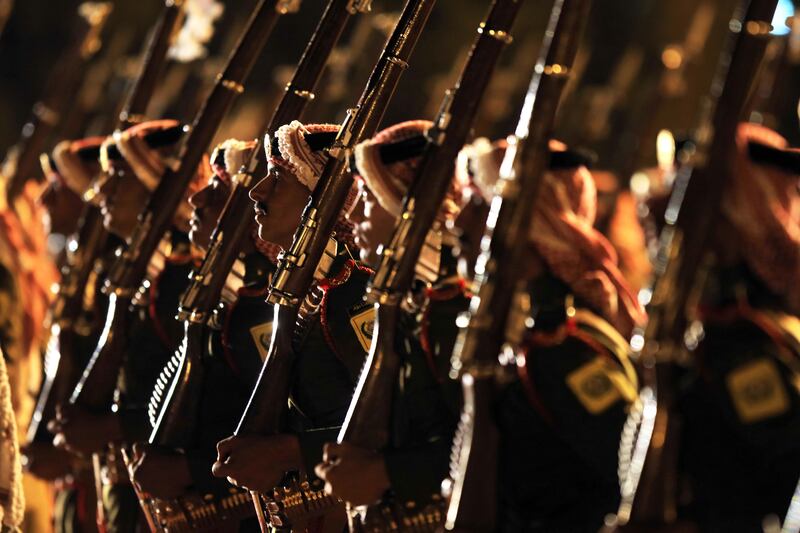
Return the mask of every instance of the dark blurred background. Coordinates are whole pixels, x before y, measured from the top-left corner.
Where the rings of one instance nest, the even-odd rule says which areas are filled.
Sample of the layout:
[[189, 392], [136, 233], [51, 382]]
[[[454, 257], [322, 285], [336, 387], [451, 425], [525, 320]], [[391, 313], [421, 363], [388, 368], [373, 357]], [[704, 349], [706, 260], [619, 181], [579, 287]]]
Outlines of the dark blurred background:
[[[662, 127], [681, 134], [695, 125], [722, 46], [727, 23], [739, 0], [596, 0], [576, 68], [578, 75], [562, 105], [558, 137], [596, 151], [600, 166], [627, 176], [638, 167], [655, 162], [655, 136]], [[78, 0], [0, 0], [0, 15], [5, 21], [0, 40], [0, 148], [4, 152], [13, 145], [76, 27]], [[432, 118], [446, 89], [452, 85], [489, 1], [469, 0], [439, 0], [385, 120], [386, 124], [413, 118]], [[136, 72], [138, 53], [163, 4], [162, 0], [116, 0], [102, 37], [103, 47], [94, 59], [85, 82], [71, 102], [83, 113], [61, 136], [107, 133], [128, 81]], [[303, 0], [301, 12], [282, 18], [243, 95], [221, 130], [218, 138], [257, 136], [320, 16], [326, 0]], [[340, 122], [345, 109], [354, 104], [402, 4], [402, 0], [374, 0], [372, 15], [353, 20], [305, 119], [316, 122]], [[513, 40], [484, 100], [474, 133], [496, 138], [513, 132], [552, 2], [527, 1], [515, 27]], [[148, 115], [154, 118], [164, 116], [190, 121], [214, 76], [219, 70], [257, 0], [227, 0], [206, 59], [187, 64], [172, 64]], [[771, 48], [775, 60], [767, 63], [754, 118], [778, 129], [796, 145], [800, 144], [797, 110], [800, 52], [799, 36], [775, 36]], [[782, 20], [793, 13], [792, 0], [781, 0]]]

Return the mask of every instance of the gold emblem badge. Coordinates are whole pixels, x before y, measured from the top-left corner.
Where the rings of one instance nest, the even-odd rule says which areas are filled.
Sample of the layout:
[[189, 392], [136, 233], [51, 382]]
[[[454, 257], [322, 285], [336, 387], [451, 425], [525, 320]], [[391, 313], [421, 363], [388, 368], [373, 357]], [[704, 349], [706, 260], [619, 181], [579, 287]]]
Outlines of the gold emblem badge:
[[581, 366], [569, 374], [566, 379], [567, 384], [578, 399], [588, 412], [594, 415], [600, 414], [620, 399], [628, 399], [630, 384], [626, 382], [625, 375], [614, 369], [601, 357], [597, 356], [587, 363]]
[[726, 381], [734, 406], [743, 423], [753, 423], [782, 414], [789, 408], [789, 399], [777, 368], [773, 360], [762, 358], [737, 368], [727, 375]]
[[351, 311], [350, 318], [350, 323], [360, 344], [365, 351], [369, 353], [373, 335], [375, 320], [375, 308], [371, 305], [357, 308]]
[[250, 332], [262, 362], [266, 359], [270, 346], [273, 329], [273, 322], [266, 322], [250, 328]]

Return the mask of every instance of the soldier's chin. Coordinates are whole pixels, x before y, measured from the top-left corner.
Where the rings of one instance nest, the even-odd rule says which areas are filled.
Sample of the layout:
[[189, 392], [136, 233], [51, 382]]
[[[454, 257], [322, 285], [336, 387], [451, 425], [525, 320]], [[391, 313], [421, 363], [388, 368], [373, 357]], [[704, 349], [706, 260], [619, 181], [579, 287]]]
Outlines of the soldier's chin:
[[268, 242], [273, 242], [272, 239], [275, 238], [271, 235], [268, 227], [259, 223], [257, 233], [258, 237], [261, 241]]

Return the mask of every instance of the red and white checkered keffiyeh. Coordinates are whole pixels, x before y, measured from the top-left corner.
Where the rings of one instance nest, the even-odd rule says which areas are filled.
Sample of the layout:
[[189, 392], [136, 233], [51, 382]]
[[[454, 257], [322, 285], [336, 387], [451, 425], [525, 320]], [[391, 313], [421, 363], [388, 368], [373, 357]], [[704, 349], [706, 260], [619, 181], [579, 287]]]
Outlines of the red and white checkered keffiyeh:
[[508, 143], [505, 139], [492, 142], [484, 137], [479, 137], [461, 149], [458, 155], [456, 165], [456, 172], [459, 182], [468, 185], [472, 191], [483, 197], [489, 203], [494, 195], [494, 189], [499, 177], [500, 168]]
[[[529, 239], [539, 255], [553, 274], [569, 285], [573, 292], [600, 313], [623, 335], [629, 335], [634, 325], [643, 325], [647, 315], [621, 273], [616, 252], [608, 239], [593, 227], [596, 215], [597, 193], [591, 172], [584, 166], [570, 168], [547, 172], [536, 204]], [[481, 191], [491, 195], [497, 180], [505, 144], [501, 142], [492, 143], [481, 141], [480, 145], [462, 151], [460, 167], [469, 170]], [[550, 151], [564, 151], [567, 147], [556, 141], [550, 141]]]
[[736, 139], [737, 151], [732, 167], [732, 179], [723, 199], [722, 212], [737, 232], [736, 238], [741, 244], [742, 254], [747, 265], [772, 292], [783, 297], [793, 313], [800, 312], [800, 191], [800, 176], [787, 169], [753, 162], [748, 155], [748, 144], [752, 141], [777, 149], [791, 151], [786, 140], [772, 130], [755, 124], [744, 123], [739, 126]]
[[628, 335], [634, 326], [644, 324], [646, 317], [644, 310], [629, 287], [618, 267], [618, 257], [612, 245], [593, 225], [595, 220], [597, 199], [595, 185], [591, 174], [585, 166], [574, 168], [547, 172], [535, 209], [530, 235], [531, 241], [552, 272], [570, 286], [575, 293], [600, 313], [624, 335]]
[[211, 154], [210, 158], [211, 170], [222, 182], [229, 186], [232, 184], [232, 178], [249, 160], [253, 150], [257, 144], [255, 140], [245, 141], [232, 138], [224, 141], [215, 147]]
[[[394, 125], [379, 132], [372, 138], [359, 144], [355, 150], [355, 161], [361, 178], [380, 204], [383, 209], [396, 217], [402, 214], [403, 199], [411, 186], [421, 162], [421, 156], [416, 156], [386, 164], [381, 160], [380, 148], [384, 145], [396, 143], [425, 134], [434, 123], [426, 120], [411, 120]], [[463, 191], [464, 185], [455, 174], [439, 212], [439, 217], [447, 219], [455, 219], [463, 206]]]

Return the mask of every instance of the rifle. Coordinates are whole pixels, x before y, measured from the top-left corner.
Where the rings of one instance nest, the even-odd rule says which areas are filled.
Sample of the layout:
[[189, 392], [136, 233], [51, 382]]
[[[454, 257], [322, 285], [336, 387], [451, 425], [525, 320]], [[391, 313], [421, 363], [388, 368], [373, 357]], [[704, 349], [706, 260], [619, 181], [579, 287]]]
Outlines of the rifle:
[[47, 82], [42, 100], [36, 103], [33, 108], [33, 117], [23, 128], [21, 138], [15, 147], [11, 149], [4, 164], [4, 172], [10, 172], [5, 176], [7, 200], [10, 206], [23, 190], [25, 183], [33, 174], [48, 140], [59, 124], [64, 110], [69, 106], [70, 100], [79, 87], [85, 67], [101, 46], [100, 35], [112, 8], [109, 2], [83, 2], [78, 8], [81, 24], [73, 45], [59, 58], [56, 69]]
[[[442, 230], [436, 216], [451, 183], [456, 156], [466, 141], [483, 95], [502, 51], [512, 38], [509, 33], [522, 3], [518, 0], [494, 0], [484, 21], [480, 26], [470, 54], [454, 89], [448, 90], [434, 124], [426, 134], [427, 140], [414, 181], [405, 198], [403, 210], [388, 246], [382, 250], [379, 266], [368, 289], [368, 299], [375, 303], [376, 319], [370, 352], [338, 438], [339, 442], [346, 441], [371, 450], [382, 450], [389, 441], [392, 397], [401, 363], [395, 344], [395, 332], [401, 311], [400, 305], [413, 283], [420, 253], [429, 236]], [[434, 521], [421, 520], [433, 529], [440, 525], [442, 512]], [[361, 521], [369, 522], [371, 512], [367, 510]], [[412, 522], [412, 517], [394, 518], [400, 520]], [[382, 513], [377, 513], [377, 519], [383, 519]]]
[[[293, 332], [300, 305], [310, 289], [323, 254], [329, 254], [332, 232], [353, 182], [349, 169], [349, 156], [357, 143], [374, 134], [390, 100], [436, 0], [408, 0], [393, 32], [383, 50], [356, 107], [349, 110], [330, 152], [331, 156], [304, 212], [290, 249], [281, 257], [271, 285], [267, 301], [276, 305], [275, 330], [266, 360], [247, 406], [236, 430], [235, 435], [258, 434], [275, 434], [281, 430], [291, 383], [291, 370], [294, 353], [292, 345]], [[321, 502], [314, 501], [316, 510], [324, 512], [337, 502], [333, 497], [320, 496]], [[270, 495], [253, 494], [257, 507], [261, 509], [261, 501], [271, 502]]]
[[159, 243], [171, 224], [173, 217], [207, 147], [226, 113], [237, 96], [245, 91], [243, 85], [274, 27], [279, 17], [298, 8], [297, 2], [290, 0], [260, 0], [243, 34], [222, 73], [218, 75], [217, 82], [198, 113], [183, 146], [178, 169], [167, 169], [139, 219], [139, 223], [125, 250], [119, 249], [106, 283], [106, 289], [109, 294], [109, 308], [106, 322], [100, 341], [70, 399], [71, 403], [93, 410], [101, 410], [109, 404], [113, 393], [117, 372], [122, 362], [122, 350], [129, 306], [137, 289], [146, 276], [148, 264]]
[[[181, 300], [178, 318], [186, 321], [186, 332], [173, 377], [150, 438], [150, 444], [175, 449], [190, 446], [197, 425], [205, 373], [202, 357], [206, 349], [204, 345], [206, 328], [212, 312], [220, 298], [227, 277], [239, 254], [242, 242], [246, 238], [253, 223], [252, 217], [241, 216], [250, 208], [249, 190], [267, 171], [266, 158], [261, 139], [256, 145], [249, 160], [232, 179], [232, 190], [213, 233], [207, 253], [202, 264], [192, 276], [192, 281]], [[301, 117], [303, 112], [314, 98], [314, 89], [322, 74], [328, 58], [351, 16], [369, 10], [369, 1], [331, 0], [324, 13], [296, 68], [294, 76], [285, 89], [283, 97], [274, 111], [266, 130], [267, 135], [271, 135], [282, 125]], [[180, 513], [182, 506], [150, 498], [141, 502], [146, 514], [153, 510], [153, 522], [167, 524], [165, 519], [170, 516], [164, 505]], [[224, 506], [208, 516], [234, 511], [243, 505], [254, 512], [252, 500], [245, 494], [244, 499], [236, 499], [237, 506]]]
[[[62, 271], [62, 280], [53, 310], [54, 324], [51, 334], [55, 344], [48, 346], [47, 356], [53, 364], [48, 366], [28, 433], [28, 442], [41, 442], [52, 440], [44, 426], [53, 415], [56, 404], [63, 400], [78, 380], [77, 372], [81, 363], [76, 353], [78, 336], [88, 337], [95, 329], [94, 325], [87, 322], [84, 296], [87, 284], [96, 268], [101, 256], [108, 248], [111, 236], [103, 226], [103, 217], [98, 207], [88, 204], [79, 229], [74, 253], [70, 255], [68, 263]], [[144, 50], [142, 66], [136, 81], [132, 87], [119, 118], [118, 129], [125, 129], [144, 118], [144, 114], [164, 65], [173, 33], [182, 12], [182, 2], [167, 0], [163, 11]], [[88, 150], [78, 155], [86, 161], [97, 161], [100, 150]], [[120, 156], [116, 150], [111, 156]]]
[[155, 91], [157, 83], [167, 63], [169, 49], [174, 39], [174, 35], [182, 17], [184, 0], [165, 0], [165, 7], [153, 30], [142, 57], [141, 67], [134, 84], [130, 91], [127, 101], [119, 116], [119, 124], [117, 129], [124, 130], [145, 120], [145, 114], [149, 103]]
[[[697, 143], [690, 161], [680, 169], [674, 183], [666, 213], [666, 225], [661, 234], [656, 262], [656, 280], [648, 309], [649, 321], [645, 331], [634, 337], [633, 347], [639, 351], [643, 386], [639, 395], [639, 408], [632, 412], [623, 434], [623, 443], [628, 442], [621, 450], [621, 502], [615, 523], [609, 529], [635, 529], [674, 522], [676, 516], [675, 465], [680, 420], [675, 413], [675, 367], [682, 351], [685, 328], [692, 315], [692, 306], [701, 287], [707, 265], [707, 246], [713, 225], [719, 215], [726, 181], [731, 174], [730, 164], [735, 147], [735, 137], [738, 123], [748, 115], [747, 104], [752, 84], [765, 51], [777, 0], [753, 0], [742, 4], [728, 24], [731, 31], [727, 45], [723, 51], [696, 137]], [[657, 427], [659, 439], [651, 439]]]
[[489, 531], [495, 528], [498, 430], [492, 416], [498, 358], [506, 339], [507, 328], [510, 324], [509, 312], [522, 281], [518, 275], [537, 197], [549, 159], [547, 143], [552, 135], [559, 99], [568, 80], [591, 3], [591, 0], [557, 0], [554, 4], [540, 53], [515, 133], [509, 140], [509, 146], [501, 170], [501, 177], [483, 238], [484, 244], [477, 266], [469, 324], [460, 334], [453, 358], [453, 370], [461, 376], [464, 399], [460, 425], [454, 444], [449, 495], [445, 529], [461, 531]]

